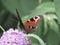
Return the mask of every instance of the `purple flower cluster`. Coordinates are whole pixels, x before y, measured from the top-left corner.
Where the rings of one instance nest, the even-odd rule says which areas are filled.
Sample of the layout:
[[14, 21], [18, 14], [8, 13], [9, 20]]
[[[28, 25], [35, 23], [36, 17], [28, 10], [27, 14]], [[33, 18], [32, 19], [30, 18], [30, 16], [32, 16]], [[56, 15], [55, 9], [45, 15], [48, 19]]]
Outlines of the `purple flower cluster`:
[[20, 33], [17, 29], [13, 30], [12, 28], [8, 30], [9, 31], [4, 32], [0, 39], [0, 45], [30, 45], [31, 44], [29, 40], [25, 35], [22, 30], [21, 32], [20, 30]]

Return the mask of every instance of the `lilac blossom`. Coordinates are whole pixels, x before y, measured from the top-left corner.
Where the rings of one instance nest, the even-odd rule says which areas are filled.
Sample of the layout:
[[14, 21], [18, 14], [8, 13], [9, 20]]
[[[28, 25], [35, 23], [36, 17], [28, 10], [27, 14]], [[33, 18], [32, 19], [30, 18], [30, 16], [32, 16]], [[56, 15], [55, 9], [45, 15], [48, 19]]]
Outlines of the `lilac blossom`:
[[31, 44], [30, 40], [26, 37], [24, 32], [22, 31], [18, 31], [16, 28], [15, 30], [11, 28], [12, 29], [8, 29], [10, 30], [4, 32], [0, 39], [0, 45], [31, 45]]

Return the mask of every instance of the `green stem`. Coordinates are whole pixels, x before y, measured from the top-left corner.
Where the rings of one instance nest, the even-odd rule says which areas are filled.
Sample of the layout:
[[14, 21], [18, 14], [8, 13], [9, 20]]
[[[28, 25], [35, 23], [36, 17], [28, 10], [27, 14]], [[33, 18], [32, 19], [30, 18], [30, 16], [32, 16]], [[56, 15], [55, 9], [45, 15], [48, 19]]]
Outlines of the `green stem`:
[[0, 30], [1, 28], [3, 32], [5, 32], [4, 28], [0, 25]]
[[39, 42], [41, 45], [45, 45], [44, 41], [38, 36], [35, 34], [28, 34], [25, 36], [30, 36], [36, 38]]

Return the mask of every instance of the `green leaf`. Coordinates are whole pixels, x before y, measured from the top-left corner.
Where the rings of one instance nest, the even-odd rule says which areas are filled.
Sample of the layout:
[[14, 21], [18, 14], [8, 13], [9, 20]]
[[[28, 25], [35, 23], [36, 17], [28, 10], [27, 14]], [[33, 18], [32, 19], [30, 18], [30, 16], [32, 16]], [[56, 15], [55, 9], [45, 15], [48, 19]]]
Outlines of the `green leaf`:
[[29, 15], [43, 15], [48, 12], [55, 12], [55, 7], [54, 3], [50, 2], [44, 2], [46, 3], [39, 4], [35, 9], [30, 12], [33, 12]]
[[51, 2], [49, 1], [53, 2], [53, 0], [42, 0], [42, 2]]
[[54, 20], [50, 20], [49, 22], [48, 20], [48, 24], [51, 29], [52, 30], [56, 32], [58, 35], [59, 33], [59, 28], [55, 21]]
[[47, 21], [47, 16], [45, 15], [43, 15], [43, 31], [44, 29], [43, 35], [45, 35], [46, 34], [48, 30]]
[[52, 14], [48, 14], [50, 15], [47, 15], [47, 18], [48, 22], [47, 20], [48, 28], [49, 28], [54, 31], [59, 35], [59, 30], [58, 23], [54, 21], [56, 20], [53, 19], [59, 20], [56, 18], [58, 17]]
[[[54, 0], [55, 4], [56, 12], [58, 19], [60, 20], [60, 0]], [[59, 21], [59, 22], [60, 22], [60, 21]]]
[[47, 36], [47, 43], [46, 41], [47, 45], [59, 45], [59, 42], [60, 38], [58, 34], [57, 36], [57, 33], [50, 29], [49, 30]]
[[22, 16], [30, 13], [30, 11], [34, 9], [38, 4], [38, 0], [2, 0], [3, 5], [7, 8], [5, 9], [7, 9], [12, 13], [17, 14], [15, 13], [16, 11], [16, 7], [18, 9], [21, 15]]
[[57, 21], [57, 17], [52, 14], [51, 14], [47, 16], [48, 18], [47, 17], [48, 21], [47, 23], [48, 25], [48, 30], [46, 38], [47, 36], [46, 40], [47, 38], [46, 42], [47, 40], [47, 45], [58, 45], [59, 43], [60, 38], [59, 35], [60, 37], [59, 32], [59, 28], [57, 24], [54, 20], [55, 18]]
[[[45, 15], [45, 13], [50, 12], [54, 13], [55, 12], [55, 8], [54, 3], [50, 2], [44, 2], [46, 3], [39, 4], [34, 10], [30, 11], [32, 13], [30, 14], [29, 14], [23, 17], [22, 20], [25, 21], [26, 21], [26, 19], [29, 19], [35, 16], [40, 15]], [[23, 19], [24, 17], [25, 19]]]
[[[25, 35], [30, 38], [31, 41], [32, 41], [32, 45], [38, 44], [37, 45], [45, 45], [44, 41], [38, 36], [36, 34], [28, 34], [28, 35]], [[38, 39], [36, 40], [36, 39]], [[36, 42], [37, 41], [37, 42]], [[39, 42], [39, 43], [38, 43]]]

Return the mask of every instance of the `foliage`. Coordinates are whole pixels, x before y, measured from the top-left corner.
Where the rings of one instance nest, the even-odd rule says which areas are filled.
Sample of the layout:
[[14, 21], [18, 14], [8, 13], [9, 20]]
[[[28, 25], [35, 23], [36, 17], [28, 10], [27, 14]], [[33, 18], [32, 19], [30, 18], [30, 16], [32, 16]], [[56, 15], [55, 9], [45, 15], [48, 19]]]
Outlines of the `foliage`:
[[[60, 16], [60, 5], [59, 7], [60, 3], [60, 0], [0, 0], [0, 25], [6, 30], [8, 30], [10, 28], [17, 28], [18, 26], [18, 20], [16, 12], [16, 7], [18, 10], [20, 15], [23, 22], [23, 23], [27, 21], [27, 19], [29, 19], [35, 16], [40, 15], [44, 18], [40, 21], [40, 22], [38, 26], [38, 27], [35, 32], [32, 33], [35, 34], [40, 37], [42, 37], [40, 38], [44, 41], [45, 45], [59, 45], [60, 41], [59, 37], [60, 39], [60, 34], [59, 36], [60, 32], [60, 20], [59, 22]], [[29, 37], [32, 41], [33, 45], [35, 45], [35, 44], [39, 45], [39, 43], [36, 39]], [[2, 33], [1, 28], [0, 30], [1, 35]]]

